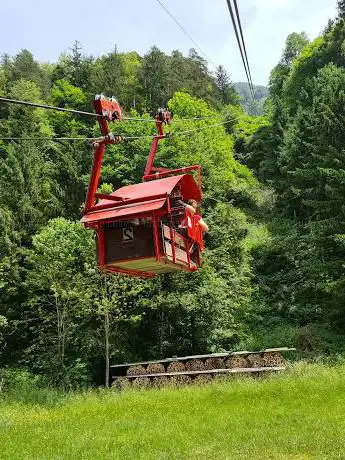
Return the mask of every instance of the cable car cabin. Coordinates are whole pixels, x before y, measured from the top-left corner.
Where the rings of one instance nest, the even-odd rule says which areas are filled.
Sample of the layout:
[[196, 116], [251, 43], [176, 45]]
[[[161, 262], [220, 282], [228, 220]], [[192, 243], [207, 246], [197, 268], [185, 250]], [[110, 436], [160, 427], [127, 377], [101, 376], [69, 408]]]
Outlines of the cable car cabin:
[[[200, 201], [201, 197], [200, 190], [192, 176], [188, 174], [184, 174], [122, 187], [104, 199], [100, 200], [81, 220], [86, 227], [95, 229], [97, 242], [97, 259], [99, 267], [106, 272], [116, 272], [145, 277], [152, 277], [161, 273], [184, 270], [190, 272], [197, 270], [200, 265], [200, 253], [204, 248], [202, 231], [193, 215], [189, 214], [179, 200], [186, 201], [191, 198]], [[182, 235], [181, 223], [186, 226]]]

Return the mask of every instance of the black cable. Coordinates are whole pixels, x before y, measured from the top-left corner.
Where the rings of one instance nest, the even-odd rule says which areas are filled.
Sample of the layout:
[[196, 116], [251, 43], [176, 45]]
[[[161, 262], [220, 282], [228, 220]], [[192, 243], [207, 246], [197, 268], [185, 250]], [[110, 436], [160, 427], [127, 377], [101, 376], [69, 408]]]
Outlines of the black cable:
[[102, 116], [95, 113], [94, 113], [64, 108], [58, 107], [42, 104], [35, 103], [26, 101], [16, 100], [11, 99], [3, 97], [0, 97], [0, 102], [13, 103], [13, 104], [24, 105], [33, 107], [38, 108], [50, 109], [51, 110], [67, 112], [71, 113], [84, 115], [96, 117]]
[[[87, 137], [83, 138], [79, 137], [74, 138], [66, 137], [55, 137], [50, 138], [46, 137], [34, 137], [36, 138], [28, 137], [0, 137], [0, 141], [64, 141], [98, 141], [94, 138]], [[188, 130], [180, 131], [175, 132], [177, 133], [166, 133], [165, 138], [170, 139], [192, 133], [200, 131], [214, 127], [231, 123], [242, 118], [248, 117], [248, 115], [246, 114], [238, 117], [235, 117], [230, 120], [227, 120], [217, 123]], [[156, 135], [126, 136], [125, 134], [113, 134], [116, 136], [121, 136], [126, 140], [151, 139], [152, 139], [158, 136]]]
[[[10, 103], [20, 105], [24, 105], [37, 108], [49, 109], [50, 110], [61, 111], [78, 114], [86, 115], [96, 117], [101, 117], [102, 115], [90, 112], [86, 112], [77, 110], [64, 108], [42, 104], [35, 103], [27, 101], [17, 100], [7, 98], [3, 97], [0, 97], [0, 102]], [[126, 117], [122, 117], [122, 120], [127, 121], [132, 121], [147, 122], [151, 123], [157, 121], [152, 118], [144, 118]], [[191, 121], [197, 121], [212, 118], [216, 116], [207, 116], [205, 117], [201, 117], [183, 118], [176, 120], [176, 122]]]
[[253, 99], [254, 101], [254, 96], [253, 91], [251, 86], [251, 82], [247, 68], [243, 52], [241, 45], [239, 36], [233, 11], [232, 8], [232, 4], [231, 6], [230, 0], [226, 0], [227, 2], [228, 7], [233, 26], [236, 37], [240, 52], [245, 71], [247, 78], [247, 79], [251, 93]]
[[156, 0], [160, 5], [183, 32], [199, 50], [204, 56], [208, 62], [209, 61], [217, 70], [217, 68], [216, 64], [212, 61], [202, 49], [189, 34], [186, 30], [172, 14], [167, 8], [161, 0]]
[[18, 141], [78, 141], [76, 140], [85, 141], [89, 141], [96, 140], [93, 138], [82, 138], [62, 137], [55, 137], [57, 138], [51, 137], [0, 137], [0, 140], [11, 141], [11, 140]]
[[235, 8], [236, 16], [237, 16], [237, 20], [239, 27], [244, 52], [248, 70], [249, 75], [252, 89], [252, 90], [254, 94], [254, 86], [252, 80], [250, 69], [247, 52], [246, 49], [243, 33], [239, 12], [237, 4], [237, 0], [233, 0]]

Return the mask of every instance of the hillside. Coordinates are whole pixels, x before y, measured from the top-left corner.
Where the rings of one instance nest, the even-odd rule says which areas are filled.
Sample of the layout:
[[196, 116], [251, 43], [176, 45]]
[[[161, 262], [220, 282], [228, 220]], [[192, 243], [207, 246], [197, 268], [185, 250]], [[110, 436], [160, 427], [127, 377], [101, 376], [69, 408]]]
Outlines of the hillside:
[[249, 88], [248, 82], [235, 82], [233, 85], [239, 95], [241, 99], [241, 103], [249, 114], [255, 116], [262, 115], [264, 110], [264, 104], [269, 94], [269, 91], [267, 87], [260, 85], [254, 85], [254, 91], [255, 101], [253, 102]]

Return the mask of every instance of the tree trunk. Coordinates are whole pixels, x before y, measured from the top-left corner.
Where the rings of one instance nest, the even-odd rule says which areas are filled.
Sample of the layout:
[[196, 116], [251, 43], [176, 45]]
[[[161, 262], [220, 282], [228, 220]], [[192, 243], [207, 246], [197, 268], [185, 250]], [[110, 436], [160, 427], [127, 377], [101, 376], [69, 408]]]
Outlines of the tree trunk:
[[105, 352], [105, 384], [106, 388], [109, 388], [109, 384], [110, 362], [110, 358], [109, 353], [110, 349], [109, 336], [110, 331], [109, 318], [109, 313], [107, 310], [104, 314], [104, 324]]

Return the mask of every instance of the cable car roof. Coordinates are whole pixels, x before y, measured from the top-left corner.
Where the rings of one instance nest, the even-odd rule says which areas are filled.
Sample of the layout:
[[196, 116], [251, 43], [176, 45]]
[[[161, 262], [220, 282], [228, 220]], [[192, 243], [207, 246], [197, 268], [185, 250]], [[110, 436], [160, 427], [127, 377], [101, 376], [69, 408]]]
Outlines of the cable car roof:
[[[102, 220], [111, 220], [120, 218], [128, 216], [136, 216], [140, 217], [144, 213], [155, 211], [162, 208], [166, 201], [165, 197], [157, 200], [152, 200], [148, 202], [134, 203], [113, 208], [96, 211], [86, 214], [82, 217], [81, 222], [85, 224], [95, 222]], [[101, 200], [108, 203], [110, 200]]]
[[[170, 194], [176, 186], [180, 186], [181, 193], [183, 200], [194, 199], [200, 202], [201, 198], [201, 193], [193, 177], [189, 174], [182, 174], [184, 175], [173, 176], [132, 185], [122, 187], [111, 194], [113, 196], [119, 197], [125, 200], [130, 199], [132, 200], [137, 199], [145, 199], [150, 200], [150, 197], [155, 197], [161, 194]], [[101, 200], [95, 207], [110, 203], [110, 200]]]
[[[180, 189], [183, 200], [194, 199], [198, 201], [201, 199], [200, 191], [193, 177], [187, 173], [183, 175], [174, 176], [122, 187], [110, 195], [124, 199], [122, 205], [121, 201], [117, 202], [115, 207], [114, 201], [103, 199], [95, 206], [93, 211], [85, 214], [81, 220], [84, 224], [94, 222], [114, 219], [119, 220], [124, 217], [135, 216], [158, 210], [162, 208], [167, 201], [164, 197], [157, 199], [157, 195], [169, 195], [177, 185]], [[104, 205], [109, 205], [109, 208], [104, 209]], [[126, 203], [127, 200], [131, 200], [131, 203]], [[138, 200], [137, 204], [132, 201]], [[114, 207], [110, 206], [114, 203]]]

